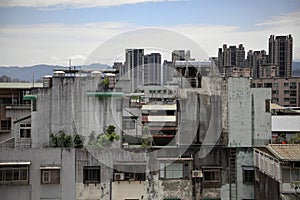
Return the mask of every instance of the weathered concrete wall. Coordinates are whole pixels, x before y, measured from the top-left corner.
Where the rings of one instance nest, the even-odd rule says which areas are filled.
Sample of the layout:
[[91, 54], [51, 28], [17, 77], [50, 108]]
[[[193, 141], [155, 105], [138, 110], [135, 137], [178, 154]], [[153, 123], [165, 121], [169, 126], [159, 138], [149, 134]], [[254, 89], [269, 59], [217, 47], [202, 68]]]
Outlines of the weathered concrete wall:
[[112, 184], [112, 199], [115, 200], [134, 199], [145, 199], [147, 190], [147, 186], [145, 181], [121, 181], [114, 181]]
[[[29, 167], [29, 185], [23, 186], [0, 186], [1, 199], [18, 199], [22, 200], [33, 199], [75, 199], [75, 170], [74, 166], [75, 154], [75, 149], [45, 148], [47, 149], [0, 149], [0, 161], [30, 161], [31, 163]], [[50, 185], [41, 185], [40, 168], [41, 165], [51, 165], [53, 164], [61, 166], [61, 175], [60, 184]]]
[[78, 181], [76, 184], [76, 199], [79, 200], [87, 200], [85, 199], [94, 200], [110, 200], [110, 184], [109, 182], [105, 182], [100, 184], [83, 184], [83, 182], [79, 183]]
[[222, 103], [220, 95], [197, 93], [199, 92], [192, 90], [186, 93], [187, 97], [179, 100], [179, 110], [178, 117], [179, 115], [178, 124], [178, 143], [181, 145], [189, 145], [195, 143], [209, 145], [214, 145], [217, 143], [222, 131]]
[[93, 92], [97, 91], [97, 86], [100, 82], [100, 78], [92, 78], [84, 77], [80, 78], [68, 77], [59, 78], [57, 77], [52, 79], [53, 87], [48, 89], [41, 89], [38, 94], [37, 107], [37, 111], [32, 113], [32, 117], [33, 147], [37, 147], [47, 145], [49, 144], [49, 133], [56, 133], [59, 131], [63, 131], [67, 134], [73, 134], [78, 133], [87, 137], [93, 131], [98, 134], [103, 133], [106, 127], [111, 124], [116, 127], [116, 132], [120, 133], [122, 122], [122, 99], [115, 97], [88, 97], [86, 92]]
[[171, 198], [188, 199], [193, 199], [192, 182], [191, 180], [159, 180], [159, 181], [155, 183], [158, 187], [157, 199]]
[[[113, 177], [113, 169], [110, 168], [106, 165], [101, 162], [101, 159], [97, 159], [97, 153], [102, 154], [101, 150], [96, 151], [91, 153], [85, 149], [76, 149], [76, 199], [81, 200], [89, 199], [94, 200], [103, 200], [101, 199], [105, 200], [110, 198], [110, 181]], [[100, 166], [101, 176], [101, 183], [99, 184], [84, 184], [83, 181], [83, 170], [84, 166]]]
[[254, 183], [244, 183], [243, 180], [243, 166], [254, 166], [253, 156], [253, 152], [252, 148], [238, 148], [237, 151], [236, 160], [237, 180], [237, 195], [238, 199], [254, 199]]
[[244, 78], [228, 78], [228, 114], [229, 136], [229, 141], [228, 145], [234, 147], [250, 147], [253, 145], [258, 145], [258, 146], [266, 144], [270, 141], [271, 137], [271, 113], [265, 111], [265, 101], [271, 99], [271, 90], [268, 88], [263, 89], [259, 88], [250, 88], [250, 79]]
[[270, 143], [271, 139], [271, 113], [269, 110], [268, 113], [265, 109], [266, 104], [266, 100], [272, 101], [271, 100], [271, 89], [269, 88], [251, 88], [251, 92], [253, 96], [253, 110], [254, 108], [253, 115], [253, 145], [256, 146], [262, 146], [267, 144]]
[[229, 128], [228, 145], [234, 146], [238, 146], [249, 147], [252, 145], [252, 133], [251, 120], [252, 122], [251, 113], [251, 97], [250, 80], [245, 78], [228, 78], [228, 124]]

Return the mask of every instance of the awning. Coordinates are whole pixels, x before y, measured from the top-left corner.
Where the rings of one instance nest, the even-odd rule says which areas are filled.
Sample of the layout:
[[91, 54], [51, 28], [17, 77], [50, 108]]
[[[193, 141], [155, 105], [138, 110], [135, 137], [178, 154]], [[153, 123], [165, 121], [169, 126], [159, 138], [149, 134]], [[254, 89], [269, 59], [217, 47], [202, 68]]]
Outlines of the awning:
[[30, 165], [30, 162], [28, 161], [8, 161], [6, 162], [0, 162], [0, 166], [15, 165]]
[[142, 110], [157, 110], [161, 111], [162, 110], [177, 110], [177, 105], [175, 104], [161, 104], [163, 105], [157, 104], [150, 104], [148, 105], [144, 105], [142, 106]]
[[42, 170], [49, 169], [49, 170], [52, 169], [61, 169], [61, 167], [59, 166], [40, 166], [40, 169], [44, 169]]
[[156, 160], [161, 161], [190, 161], [195, 160], [191, 157], [187, 157], [177, 158], [172, 157], [174, 158], [169, 157], [171, 158], [156, 158]]
[[123, 97], [124, 93], [123, 95], [123, 92], [88, 92], [86, 93], [88, 97]]
[[24, 97], [23, 95], [23, 100], [37, 100], [37, 95], [25, 95]]
[[142, 116], [142, 121], [145, 122], [176, 122], [176, 116]]

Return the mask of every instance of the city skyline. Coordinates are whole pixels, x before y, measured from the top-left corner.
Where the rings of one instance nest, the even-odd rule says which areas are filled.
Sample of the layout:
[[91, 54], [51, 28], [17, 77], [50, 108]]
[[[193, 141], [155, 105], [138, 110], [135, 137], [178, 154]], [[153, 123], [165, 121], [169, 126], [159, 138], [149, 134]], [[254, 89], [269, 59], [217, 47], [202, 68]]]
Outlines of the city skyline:
[[29, 1], [0, 1], [0, 50], [1, 66], [11, 66], [15, 65], [24, 66], [39, 64], [68, 65], [68, 61], [71, 57], [75, 65], [82, 65], [84, 61], [95, 48], [112, 37], [124, 32], [147, 27], [165, 29], [178, 32], [193, 40], [205, 50], [209, 57], [217, 55], [218, 48], [224, 44], [233, 45], [243, 44], [247, 50], [267, 50], [268, 44], [268, 36], [273, 35], [292, 35], [294, 39], [294, 61], [300, 61], [299, 35], [300, 31], [299, 21], [300, 17], [300, 4], [299, 0], [285, 1], [279, 0], [262, 2], [258, 1], [246, 2], [235, 1], [223, 2], [213, 1], [208, 3], [192, 0], [174, 1], [154, 0], [156, 1], [140, 0], [106, 1], [95, 1], [91, 0], [84, 3], [79, 1], [75, 3], [66, 0], [48, 1], [41, 2], [33, 0]]

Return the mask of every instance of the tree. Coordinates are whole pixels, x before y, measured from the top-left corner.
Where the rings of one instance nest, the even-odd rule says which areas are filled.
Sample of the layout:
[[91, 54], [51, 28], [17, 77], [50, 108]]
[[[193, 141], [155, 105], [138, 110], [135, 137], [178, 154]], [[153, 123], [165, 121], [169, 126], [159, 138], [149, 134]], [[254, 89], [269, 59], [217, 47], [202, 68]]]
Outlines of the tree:
[[106, 89], [107, 89], [109, 85], [109, 79], [110, 78], [106, 77], [102, 80], [101, 84], [105, 90]]
[[79, 148], [83, 147], [84, 141], [84, 137], [78, 134], [75, 134], [73, 142], [74, 142], [74, 146], [75, 148]]
[[297, 133], [294, 137], [289, 140], [289, 143], [292, 144], [300, 144], [300, 133]]

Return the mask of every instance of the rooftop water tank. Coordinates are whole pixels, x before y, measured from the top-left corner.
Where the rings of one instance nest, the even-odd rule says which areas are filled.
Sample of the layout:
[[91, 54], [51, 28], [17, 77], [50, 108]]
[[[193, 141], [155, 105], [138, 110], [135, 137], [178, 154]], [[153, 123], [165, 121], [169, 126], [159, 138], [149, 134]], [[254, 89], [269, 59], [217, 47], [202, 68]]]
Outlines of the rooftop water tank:
[[53, 77], [64, 77], [65, 76], [65, 72], [63, 71], [54, 71], [53, 73]]

